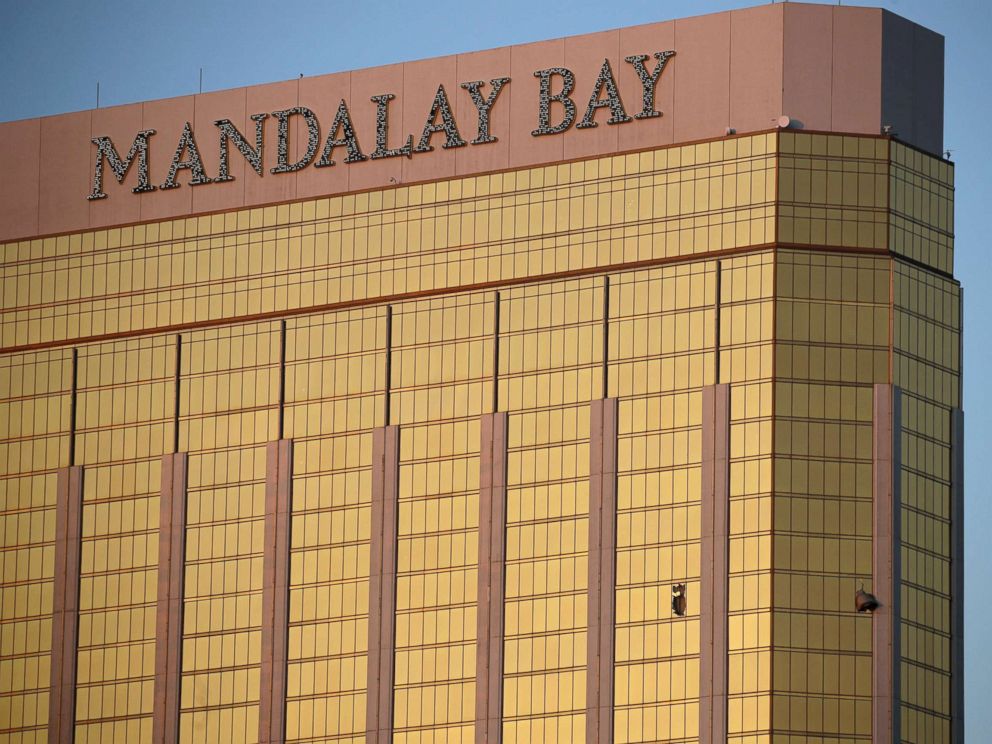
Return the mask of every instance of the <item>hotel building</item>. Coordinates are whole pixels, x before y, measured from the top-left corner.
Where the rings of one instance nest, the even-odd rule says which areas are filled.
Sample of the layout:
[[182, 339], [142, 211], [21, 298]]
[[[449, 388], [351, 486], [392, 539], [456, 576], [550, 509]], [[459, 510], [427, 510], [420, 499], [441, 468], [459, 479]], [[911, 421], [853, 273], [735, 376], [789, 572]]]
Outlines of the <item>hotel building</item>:
[[881, 9], [786, 3], [318, 77], [0, 124], [0, 742], [325, 742], [337, 744], [514, 744], [963, 742], [961, 287], [953, 275], [953, 165], [943, 157], [943, 37]]

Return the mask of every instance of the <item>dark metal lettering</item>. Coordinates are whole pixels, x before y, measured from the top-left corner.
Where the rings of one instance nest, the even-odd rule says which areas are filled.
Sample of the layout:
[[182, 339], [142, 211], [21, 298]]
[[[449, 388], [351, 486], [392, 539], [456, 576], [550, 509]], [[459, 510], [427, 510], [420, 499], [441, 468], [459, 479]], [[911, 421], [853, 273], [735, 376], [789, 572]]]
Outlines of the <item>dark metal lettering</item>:
[[[295, 107], [287, 110], [272, 112], [278, 120], [277, 165], [269, 171], [274, 174], [299, 171], [310, 163], [315, 156], [319, 144], [320, 132], [319, 122], [313, 111], [305, 107]], [[300, 160], [293, 164], [288, 163], [289, 137], [289, 118], [294, 115], [301, 115], [306, 123], [308, 131], [308, 140], [306, 152]]]
[[148, 139], [157, 130], [149, 129], [138, 132], [126, 156], [122, 161], [110, 137], [98, 137], [91, 140], [98, 147], [95, 164], [92, 192], [87, 196], [88, 200], [104, 199], [108, 196], [103, 191], [103, 165], [105, 159], [108, 163], [118, 183], [122, 183], [136, 155], [138, 159], [138, 185], [132, 189], [133, 193], [141, 193], [156, 190], [149, 182], [148, 157]]
[[[347, 148], [348, 154], [343, 162], [350, 163], [363, 161], [368, 158], [362, 153], [351, 119], [347, 106], [346, 101], [342, 99], [330, 128], [321, 156], [314, 167], [325, 167], [334, 165], [335, 161], [330, 158], [335, 147], [343, 146]], [[336, 139], [339, 129], [342, 133], [342, 137]]]
[[[574, 75], [569, 69], [556, 67], [534, 72], [534, 76], [540, 78], [540, 92], [538, 118], [538, 128], [532, 131], [533, 136], [556, 134], [566, 131], [572, 124], [576, 117], [576, 107], [570, 96], [574, 89]], [[550, 126], [550, 106], [553, 101], [559, 102], [564, 108], [565, 116], [559, 124]], [[551, 79], [554, 75], [562, 78], [562, 90], [555, 94], [551, 94]]]
[[[420, 137], [414, 147], [414, 136], [408, 134], [401, 147], [389, 148], [389, 104], [396, 96], [390, 92], [373, 96], [369, 99], [376, 104], [375, 150], [367, 156], [362, 150], [346, 100], [342, 98], [317, 160], [321, 137], [320, 122], [311, 109], [299, 106], [271, 113], [277, 120], [277, 163], [270, 171], [274, 174], [296, 172], [312, 164], [319, 168], [336, 165], [332, 156], [335, 148], [344, 147], [348, 153], [343, 162], [350, 163], [430, 152], [435, 149], [431, 142], [435, 134], [444, 132], [443, 150], [468, 145], [460, 133], [445, 86], [439, 85]], [[632, 121], [625, 108], [609, 59], [604, 59], [583, 116], [579, 120], [574, 99], [575, 74], [565, 67], [553, 67], [533, 72], [539, 80], [538, 123], [531, 136], [561, 134], [575, 124], [577, 129], [596, 128], [595, 114], [601, 107], [610, 109], [609, 125]], [[185, 168], [191, 171], [190, 185], [232, 181], [230, 159], [232, 142], [258, 176], [264, 175], [264, 126], [269, 113], [257, 113], [249, 117], [255, 124], [254, 146], [230, 119], [219, 119], [212, 122], [219, 130], [219, 165], [217, 178], [207, 177], [191, 125], [186, 122], [172, 159], [166, 180], [157, 188], [168, 190], [178, 188], [177, 173]], [[96, 137], [91, 140], [97, 147], [92, 189], [87, 200], [107, 198], [103, 188], [104, 166], [108, 164], [118, 183], [123, 183], [133, 163], [137, 162], [137, 185], [131, 190], [136, 194], [156, 190], [149, 177], [149, 138], [156, 130], [149, 129], [138, 132], [125, 158], [120, 156], [110, 137]], [[470, 143], [476, 145], [499, 141], [491, 131], [491, 114], [503, 88], [512, 80], [508, 76], [489, 79], [490, 92], [483, 96], [484, 80], [464, 82], [459, 85], [468, 92], [478, 116], [477, 136]], [[632, 117], [645, 120], [663, 115], [655, 107], [657, 84], [675, 50], [654, 52], [656, 63], [650, 72], [645, 65], [649, 54], [628, 55], [623, 59], [633, 67], [642, 85], [642, 109]], [[290, 123], [294, 115], [301, 117], [307, 128], [307, 146], [300, 159], [290, 163]], [[555, 102], [562, 108], [552, 112]]]
[[475, 81], [462, 83], [461, 87], [468, 91], [478, 112], [478, 135], [471, 143], [475, 145], [499, 141], [490, 134], [490, 112], [503, 86], [510, 81], [509, 77], [491, 79], [492, 92], [484, 100], [479, 90], [485, 81]]
[[633, 55], [625, 57], [625, 61], [631, 64], [637, 73], [642, 83], [643, 95], [642, 111], [634, 115], [635, 118], [642, 119], [657, 117], [663, 115], [655, 109], [655, 96], [657, 83], [668, 61], [676, 52], [672, 50], [655, 52], [654, 57], [658, 61], [653, 72], [648, 73], [643, 63], [648, 59], [648, 55]]
[[[608, 59], [605, 58], [594, 87], [584, 116], [576, 128], [593, 128], [597, 126], [594, 117], [596, 110], [606, 107], [610, 109], [612, 114], [607, 123], [611, 124], [625, 123], [631, 121], [624, 108]], [[605, 89], [606, 98], [600, 98]]]
[[255, 149], [251, 147], [243, 136], [230, 120], [226, 119], [217, 120], [213, 123], [220, 129], [219, 163], [219, 173], [214, 182], [227, 182], [235, 178], [229, 174], [229, 155], [228, 140], [232, 141], [248, 163], [259, 176], [263, 175], [264, 120], [269, 117], [267, 113], [252, 114], [251, 118], [255, 123]]
[[[434, 133], [445, 132], [446, 140], [442, 147], [448, 149], [465, 146], [467, 143], [461, 137], [456, 124], [445, 89], [442, 83], [438, 88], [418, 145], [414, 148], [414, 152], [429, 152], [434, 149], [430, 142], [431, 137]], [[437, 118], [440, 114], [441, 121], [437, 123]]]
[[[174, 189], [180, 186], [176, 179], [178, 171], [182, 169], [189, 169], [193, 175], [188, 185], [194, 186], [211, 183], [211, 179], [206, 176], [190, 123], [186, 122], [181, 135], [171, 162], [167, 178], [160, 188], [164, 190]], [[188, 159], [182, 159], [184, 152], [188, 152]]]
[[376, 120], [376, 149], [371, 155], [372, 160], [390, 157], [403, 156], [412, 157], [413, 135], [408, 135], [406, 142], [401, 148], [387, 149], [388, 133], [388, 102], [396, 97], [393, 93], [371, 96], [371, 101], [377, 103]]

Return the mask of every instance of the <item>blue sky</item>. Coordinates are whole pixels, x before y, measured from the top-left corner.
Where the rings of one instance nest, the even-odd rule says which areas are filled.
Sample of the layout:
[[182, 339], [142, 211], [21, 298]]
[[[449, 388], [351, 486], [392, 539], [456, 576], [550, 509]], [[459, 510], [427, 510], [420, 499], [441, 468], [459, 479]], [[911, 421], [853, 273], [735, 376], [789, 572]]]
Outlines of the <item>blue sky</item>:
[[[487, 48], [759, 4], [734, 0], [631, 0], [590, 3], [579, 0], [499, 0], [487, 2], [322, 2], [299, 0], [221, 2], [92, 0], [86, 3], [63, 0], [0, 0], [0, 122], [93, 107], [99, 80], [103, 106], [192, 93], [197, 91], [201, 66], [205, 91]], [[988, 34], [992, 26], [992, 4], [984, 0], [887, 0], [859, 4], [885, 7], [946, 36], [945, 148], [952, 150], [956, 168], [956, 275], [965, 286], [966, 508], [968, 688], [968, 728], [971, 735], [992, 729], [992, 706], [986, 705], [980, 690], [992, 688], [992, 647], [981, 630], [992, 613], [992, 552], [983, 539], [992, 531], [992, 505], [983, 487], [992, 481], [992, 459], [985, 447], [992, 434], [992, 395], [982, 376], [992, 361], [992, 260], [986, 256], [981, 218], [988, 219], [992, 185], [992, 136], [983, 132], [984, 122], [992, 122], [992, 81]]]

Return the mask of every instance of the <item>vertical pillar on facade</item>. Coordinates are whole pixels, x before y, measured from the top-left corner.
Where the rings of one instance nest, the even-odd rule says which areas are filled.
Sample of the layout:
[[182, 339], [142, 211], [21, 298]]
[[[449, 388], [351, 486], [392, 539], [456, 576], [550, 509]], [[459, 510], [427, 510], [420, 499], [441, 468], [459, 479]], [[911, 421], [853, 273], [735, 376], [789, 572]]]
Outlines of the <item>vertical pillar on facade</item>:
[[586, 743], [608, 744], [613, 741], [616, 544], [617, 476], [617, 398], [593, 400], [590, 405], [590, 479], [589, 554]]
[[178, 452], [164, 455], [161, 462], [158, 577], [157, 583], [155, 681], [153, 703], [153, 743], [158, 744], [174, 744], [178, 741], [183, 629], [183, 611], [185, 560], [186, 508], [188, 454]]
[[366, 738], [367, 744], [391, 744], [393, 723], [397, 549], [399, 478], [399, 426], [391, 425], [373, 429], [373, 455], [370, 553], [368, 674]]
[[50, 684], [48, 739], [52, 744], [71, 744], [74, 739], [80, 569], [83, 468], [78, 466], [59, 468], [57, 477], [56, 525]]
[[266, 476], [261, 637], [261, 681], [259, 711], [259, 744], [280, 744], [285, 741], [286, 684], [287, 676], [290, 534], [292, 487], [292, 440], [281, 439], [266, 445]]
[[964, 580], [965, 576], [964, 559], [964, 413], [959, 407], [951, 410], [951, 595], [952, 617], [951, 650], [951, 682], [952, 744], [962, 744], [965, 740], [964, 720], [965, 700], [964, 689], [965, 677], [964, 634]]
[[702, 388], [701, 492], [700, 607], [700, 661], [699, 728], [700, 744], [716, 744], [727, 741], [728, 646], [728, 566], [730, 481], [729, 476], [729, 450], [730, 436], [729, 399], [730, 393], [728, 384], [717, 384]]
[[476, 661], [476, 689], [475, 744], [497, 744], [501, 741], [503, 652], [504, 632], [506, 500], [507, 413], [499, 412], [481, 416], [478, 589]]
[[901, 463], [901, 394], [898, 387], [877, 383], [874, 387], [873, 408], [873, 591], [881, 604], [872, 617], [872, 695], [873, 701], [872, 740], [879, 742], [900, 742], [900, 721], [899, 704], [901, 655], [900, 651], [901, 511], [900, 467]]

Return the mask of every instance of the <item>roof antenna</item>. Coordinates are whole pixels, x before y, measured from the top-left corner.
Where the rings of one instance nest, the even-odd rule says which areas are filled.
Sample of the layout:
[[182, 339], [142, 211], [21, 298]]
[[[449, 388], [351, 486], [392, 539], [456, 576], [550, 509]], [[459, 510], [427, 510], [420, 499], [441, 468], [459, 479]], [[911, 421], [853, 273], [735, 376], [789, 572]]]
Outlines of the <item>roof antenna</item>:
[[199, 93], [202, 94], [203, 76], [203, 69], [201, 66], [199, 69]]
[[96, 108], [100, 108], [100, 82], [98, 81], [96, 85]]

